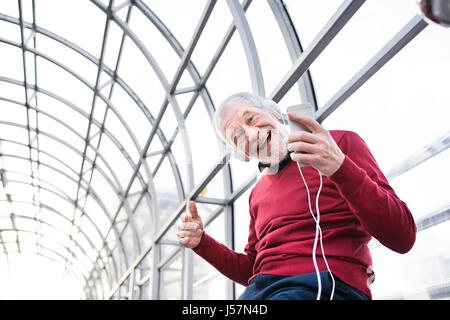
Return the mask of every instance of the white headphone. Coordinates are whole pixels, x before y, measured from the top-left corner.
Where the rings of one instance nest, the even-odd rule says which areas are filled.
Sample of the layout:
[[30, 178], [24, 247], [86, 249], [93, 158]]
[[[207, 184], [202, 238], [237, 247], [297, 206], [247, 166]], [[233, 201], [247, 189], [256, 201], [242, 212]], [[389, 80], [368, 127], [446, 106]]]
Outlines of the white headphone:
[[300, 173], [306, 188], [308, 197], [308, 203], [310, 212], [312, 216], [316, 223], [316, 231], [312, 254], [313, 262], [315, 268], [318, 284], [317, 300], [320, 300], [322, 288], [322, 285], [320, 277], [320, 273], [317, 265], [316, 256], [316, 252], [318, 237], [320, 234], [320, 244], [322, 252], [323, 257], [328, 271], [332, 279], [332, 289], [330, 297], [330, 300], [334, 300], [333, 299], [335, 288], [335, 280], [332, 274], [326, 259], [325, 252], [323, 247], [322, 236], [322, 231], [320, 227], [320, 220], [319, 203], [318, 205], [319, 200], [319, 196], [322, 188], [323, 182], [321, 173], [318, 171], [320, 178], [320, 186], [316, 198], [316, 210], [317, 218], [315, 217], [311, 207], [311, 202], [309, 189], [302, 172], [301, 167], [299, 163], [297, 163], [298, 167]]

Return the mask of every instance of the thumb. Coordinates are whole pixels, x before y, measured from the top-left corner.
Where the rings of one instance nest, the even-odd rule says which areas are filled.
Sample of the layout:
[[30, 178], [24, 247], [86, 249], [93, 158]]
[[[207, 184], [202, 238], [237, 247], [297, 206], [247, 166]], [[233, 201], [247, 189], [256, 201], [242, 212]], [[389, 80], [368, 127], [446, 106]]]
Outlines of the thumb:
[[196, 219], [200, 218], [198, 212], [195, 202], [191, 201], [190, 200], [188, 207], [188, 209], [192, 218], [192, 219]]

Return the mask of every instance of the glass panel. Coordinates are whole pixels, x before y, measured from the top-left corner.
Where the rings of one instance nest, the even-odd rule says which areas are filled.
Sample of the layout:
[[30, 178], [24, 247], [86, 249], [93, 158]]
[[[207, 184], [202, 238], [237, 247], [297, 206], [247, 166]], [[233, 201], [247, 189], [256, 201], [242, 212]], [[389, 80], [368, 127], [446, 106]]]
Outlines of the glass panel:
[[155, 1], [147, 1], [149, 6], [155, 13], [166, 27], [170, 30], [173, 35], [185, 49], [191, 39], [197, 23], [206, 4], [206, 1], [196, 1], [192, 3], [187, 3], [186, 1], [178, 0], [173, 1], [169, 7], [164, 0], [159, 0]]
[[315, 2], [311, 3], [302, 1], [290, 0], [285, 0], [284, 2], [299, 35], [303, 48], [307, 48], [315, 37], [335, 12], [343, 1], [330, 1], [325, 5], [319, 2]]
[[1, 141], [0, 148], [1, 152], [4, 154], [15, 155], [26, 158], [30, 156], [30, 153], [28, 148], [26, 145], [22, 145], [5, 141]]
[[[394, 58], [397, 63], [388, 63], [364, 86], [360, 89], [324, 122], [326, 128], [344, 128], [355, 131], [366, 141], [383, 170], [394, 166], [399, 159], [404, 158], [417, 151], [417, 146], [423, 146], [447, 131], [448, 125], [446, 119], [450, 116], [448, 108], [443, 107], [450, 103], [449, 97], [444, 94], [436, 94], [436, 92], [445, 92], [438, 78], [445, 75], [440, 73], [445, 67], [446, 60], [434, 66], [430, 64], [424, 66], [418, 57], [422, 54], [428, 55], [429, 47], [425, 41], [426, 33], [435, 31], [431, 29], [425, 30]], [[436, 74], [428, 79], [426, 86], [419, 82], [415, 76], [405, 76], [409, 71], [418, 68], [425, 74], [428, 74], [426, 70], [436, 70]], [[427, 127], [427, 135], [417, 128], [425, 123], [433, 124]], [[433, 35], [428, 34], [428, 38], [435, 36], [437, 43], [441, 43], [437, 33]], [[427, 105], [427, 112], [423, 112], [423, 105]], [[435, 97], [433, 102], [429, 101], [429, 97]], [[384, 130], [379, 130], [381, 124]], [[434, 61], [431, 57], [429, 61]]]
[[161, 270], [160, 281], [160, 289], [159, 298], [162, 300], [177, 300], [181, 299], [181, 279], [182, 259], [181, 255], [172, 262], [172, 263]]
[[[187, 88], [193, 88], [195, 85], [194, 78], [192, 77], [190, 72], [185, 69], [182, 74], [177, 85], [177, 90], [179, 90]], [[180, 105], [180, 110], [184, 110], [185, 109], [184, 105]], [[178, 97], [176, 94], [175, 98], [178, 102]]]
[[136, 226], [138, 230], [139, 237], [145, 247], [147, 247], [152, 241], [155, 234], [155, 228], [154, 224], [155, 222], [153, 218], [156, 213], [150, 211], [149, 201], [152, 201], [147, 199], [151, 196], [147, 195], [146, 197], [142, 198], [138, 205], [134, 214], [134, 218], [136, 222]]
[[117, 242], [115, 242], [113, 246], [110, 246], [113, 254], [113, 257], [116, 262], [119, 273], [120, 274], [124, 274], [122, 273], [126, 271], [126, 266], [124, 262], [124, 259], [122, 249], [119, 243]]
[[450, 187], [448, 183], [450, 176], [450, 172], [448, 164], [450, 161], [450, 149], [423, 163], [417, 167], [394, 179], [391, 184], [397, 194], [408, 206], [416, 220], [428, 213], [434, 209], [449, 202], [448, 191]]
[[448, 286], [448, 280], [450, 276], [449, 259], [449, 255], [446, 244], [450, 241], [448, 230], [450, 226], [450, 221], [443, 223], [417, 234], [416, 244], [410, 252], [406, 255], [399, 255], [383, 247], [372, 250], [373, 264], [375, 272], [375, 281], [371, 287], [374, 299], [427, 299], [448, 298], [448, 296], [433, 296], [433, 294], [440, 291], [432, 289], [445, 288]]
[[[103, 237], [100, 236], [97, 231], [91, 223], [95, 223], [98, 228], [104, 233], [105, 236], [107, 230], [106, 225], [111, 226], [105, 220], [103, 211], [98, 210], [98, 205], [94, 204], [94, 201], [89, 197], [88, 201], [87, 201], [85, 210], [86, 214], [88, 214], [90, 219], [83, 217], [81, 220], [81, 226], [79, 221], [78, 224], [81, 228], [91, 240], [98, 249], [103, 243]], [[102, 221], [99, 223], [97, 222]]]
[[2, 237], [4, 242], [7, 243], [14, 243], [16, 240], [17, 236], [17, 232], [13, 231], [6, 231], [2, 232]]
[[48, 181], [52, 181], [52, 185], [53, 184], [57, 186], [61, 189], [68, 195], [72, 196], [70, 197], [75, 197], [77, 190], [77, 180], [73, 180], [69, 178], [54, 170], [44, 166], [42, 166], [40, 170], [41, 177], [46, 177], [44, 178]]
[[113, 172], [117, 177], [119, 181], [122, 185], [125, 188], [129, 182], [132, 174], [132, 169], [127, 161], [120, 151], [107, 136], [103, 136], [101, 145], [99, 149], [99, 153], [105, 156], [108, 155], [104, 160], [99, 159], [101, 158], [96, 159], [102, 163], [106, 160], [111, 168], [121, 168]]
[[79, 150], [83, 150], [84, 146], [83, 139], [85, 134], [81, 134], [81, 137], [74, 132], [70, 130], [62, 124], [42, 114], [39, 117], [39, 125], [43, 128], [48, 128], [47, 132], [57, 137], [64, 137], [64, 141], [75, 148]]
[[[0, 269], [6, 271], [0, 273], [0, 280], [3, 284], [0, 296], [5, 299], [52, 299], [79, 299], [84, 297], [83, 286], [72, 272], [67, 273], [63, 264], [59, 265], [48, 258], [29, 254], [22, 254], [12, 257], [8, 257], [8, 264], [9, 268]], [[44, 254], [50, 256], [60, 263], [61, 259], [47, 250], [44, 250]], [[1, 261], [0, 266], [6, 266], [7, 264]], [[32, 246], [28, 251], [36, 252]]]
[[135, 235], [134, 236], [133, 231], [131, 223], [128, 223], [125, 228], [124, 232], [122, 234], [121, 238], [125, 249], [127, 254], [128, 262], [128, 266], [126, 267], [130, 267], [137, 255], [137, 250], [134, 239]]
[[230, 159], [231, 168], [233, 183], [233, 187], [235, 191], [238, 188], [244, 183], [253, 175], [257, 174], [258, 172], [257, 160], [252, 160], [247, 163], [237, 159], [233, 155]]
[[[186, 116], [187, 109], [190, 105], [193, 98], [197, 93], [194, 91], [189, 91], [181, 93], [175, 95], [176, 100], [180, 109], [182, 114]], [[192, 90], [194, 86], [194, 84], [189, 85], [184, 87], [180, 83], [177, 90], [189, 89]], [[190, 81], [194, 81], [190, 78], [190, 74], [189, 77]], [[187, 74], [187, 72], [184, 73]], [[196, 98], [199, 99], [201, 98]]]
[[55, 251], [61, 255], [65, 255], [68, 254], [67, 250], [64, 246], [64, 245], [51, 240], [46, 239], [48, 238], [42, 238], [40, 242], [42, 245], [43, 246], [47, 248]]
[[[103, 60], [105, 65], [110, 69], [114, 71], [116, 67], [117, 59], [121, 42], [123, 33], [121, 29], [117, 25], [116, 23], [112, 22], [109, 25], [107, 38], [106, 49], [104, 52]], [[103, 81], [105, 80], [103, 77]], [[123, 10], [126, 11], [126, 9]]]
[[[226, 284], [227, 278], [220, 274], [219, 274], [217, 270], [197, 255], [194, 255], [194, 299], [226, 299]], [[209, 225], [205, 228], [205, 232], [221, 243], [224, 243], [225, 239], [224, 234], [224, 215], [221, 214]]]
[[21, 11], [22, 17], [25, 21], [29, 21], [31, 22], [33, 18], [33, 10], [32, 1], [28, 0], [23, 0], [25, 1], [21, 1]]
[[[87, 130], [88, 119], [78, 112], [70, 107], [44, 94], [38, 93], [38, 109], [61, 121], [77, 131], [76, 132], [84, 138]], [[47, 127], [43, 124], [39, 123], [41, 129], [47, 132], [54, 134], [53, 127]], [[47, 115], [39, 114], [39, 122], [43, 119], [48, 119]], [[80, 141], [76, 141], [76, 146], [80, 146], [82, 142], [80, 138]], [[78, 147], [82, 151], [82, 147]]]
[[0, 204], [0, 227], [2, 230], [11, 229], [12, 229], [13, 225], [12, 227], [11, 219], [9, 217], [9, 209], [7, 213], [4, 213], [3, 210], [3, 205], [1, 201]]
[[0, 12], [1, 12], [15, 18], [19, 18], [19, 13], [18, 6], [16, 2], [7, 1], [4, 1], [0, 2]]
[[6, 81], [0, 80], [0, 101], [2, 101], [2, 105], [4, 102], [3, 97], [6, 97], [7, 99], [11, 99], [17, 102], [18, 103], [22, 103], [22, 105], [25, 101], [25, 96], [23, 86], [9, 83]]
[[[40, 214], [40, 219], [41, 219], [55, 226], [60, 229], [64, 232], [68, 234], [72, 231], [72, 224], [70, 220], [64, 218], [64, 215], [60, 215], [60, 214], [50, 210], [43, 208], [42, 207]], [[69, 211], [70, 213], [70, 210], [66, 210]]]
[[[17, 216], [14, 220], [15, 224], [17, 229], [19, 229], [23, 231], [28, 231], [35, 232], [36, 228], [36, 222], [31, 219], [26, 219], [18, 217]], [[48, 226], [42, 225], [42, 231], [45, 227], [47, 231], [49, 228]]]
[[12, 242], [9, 242], [4, 244], [5, 247], [7, 252], [18, 252], [17, 244]]
[[[163, 145], [160, 139], [160, 137], [157, 132], [151, 143], [147, 152], [147, 156], [146, 160], [152, 170], [155, 167], [159, 160], [161, 156], [163, 149]], [[170, 137], [165, 136], [166, 134], [170, 134], [171, 133], [162, 133], [167, 141]]]
[[158, 172], [155, 176], [154, 182], [155, 188], [158, 192], [158, 210], [157, 215], [159, 219], [158, 225], [163, 226], [167, 220], [175, 211], [180, 204], [179, 195], [177, 192], [177, 188], [174, 180], [172, 170], [167, 160], [164, 160]]
[[2, 110], [4, 110], [2, 113], [1, 119], [2, 121], [6, 121], [18, 124], [22, 124], [26, 125], [27, 121], [27, 115], [26, 108], [20, 105], [4, 102], [2, 102]]
[[[34, 218], [36, 214], [36, 211], [37, 207], [35, 207], [32, 203], [15, 201], [16, 202], [12, 202], [12, 206], [11, 208], [14, 213], [15, 214], [27, 217]], [[25, 201], [31, 201], [31, 197], [30, 199], [26, 199]]]
[[[68, 67], [81, 74], [85, 79], [91, 83], [95, 83], [97, 74], [98, 68], [95, 64], [79, 53], [67, 46], [53, 39], [42, 34], [38, 33], [36, 37], [36, 48], [40, 53], [44, 54], [54, 60]], [[37, 69], [40, 73], [40, 66], [38, 62]], [[77, 65], [77, 68], [72, 68]]]
[[174, 131], [178, 126], [178, 124], [173, 107], [170, 103], [166, 108], [165, 112], [161, 121], [159, 127], [165, 135], [167, 140], [169, 140], [172, 136]]
[[219, 159], [222, 149], [221, 149], [212, 124], [206, 111], [203, 102], [197, 101], [186, 120], [186, 126], [191, 147], [194, 176], [196, 182], [197, 182], [204, 178], [210, 170], [210, 169]]
[[[161, 240], [162, 245], [161, 246], [161, 260], [164, 260], [173, 254], [176, 249], [178, 249], [178, 240], [177, 236], [178, 230], [178, 219], [169, 229], [165, 234]], [[161, 225], [162, 228], [165, 225]]]
[[[17, 48], [17, 47], [6, 44], [0, 42], [0, 50], [5, 57], [8, 57], [8, 59], [0, 59], [0, 68], [2, 71], [2, 76], [10, 78], [19, 81], [23, 81], [23, 67], [22, 54], [21, 49]], [[5, 33], [2, 29], [2, 35]]]
[[236, 31], [228, 44], [219, 61], [215, 67], [209, 79], [206, 84], [214, 104], [217, 106], [225, 99], [232, 94], [239, 92], [251, 92], [252, 88], [247, 63], [241, 41], [237, 32]]
[[[173, 154], [180, 172], [184, 187], [186, 192], [190, 192], [189, 179], [188, 179], [189, 175], [188, 171], [192, 170], [192, 160], [187, 158], [188, 155], [191, 154], [189, 148], [191, 147], [191, 143], [189, 137], [187, 139], [183, 139], [180, 133], [175, 139], [171, 147], [172, 154]], [[190, 182], [194, 185], [196, 184], [193, 181]], [[190, 143], [186, 147], [185, 143]]]
[[[142, 149], [145, 144], [150, 133], [151, 129], [150, 121], [146, 117], [146, 116], [143, 112], [138, 106], [126, 93], [122, 88], [117, 85], [116, 84], [112, 98], [112, 103], [126, 123], [130, 126], [133, 134], [136, 138]], [[132, 148], [132, 145], [129, 146]], [[108, 116], [108, 120], [110, 119]]]
[[40, 195], [40, 199], [42, 203], [46, 204], [51, 205], [52, 208], [61, 213], [65, 215], [68, 219], [72, 219], [73, 213], [73, 203], [65, 200], [65, 196], [59, 192], [55, 190], [56, 196], [55, 194], [43, 189], [41, 189]]
[[[48, 90], [75, 105], [79, 108], [88, 113], [91, 111], [93, 94], [92, 90], [74, 76], [50, 62], [41, 58], [38, 58], [38, 75], [39, 87]], [[90, 83], [91, 87], [95, 85], [95, 83]], [[79, 72], [79, 70], [73, 70], [71, 71]]]
[[216, 52], [226, 33], [232, 22], [232, 17], [226, 1], [217, 1], [217, 2], [211, 14], [194, 51], [191, 59], [202, 76], [204, 72], [205, 72]]
[[8, 191], [10, 192], [12, 200], [24, 200], [26, 201], [32, 199], [33, 195], [33, 190], [31, 186], [29, 185], [12, 183], [8, 183]]
[[265, 87], [268, 94], [277, 86], [279, 82], [289, 70], [292, 64], [287, 48], [280, 30], [267, 1], [254, 1], [250, 6], [247, 11], [246, 15], [255, 43], [262, 69], [264, 78]]
[[80, 171], [81, 161], [81, 155], [70, 148], [57, 141], [42, 134], [39, 138], [40, 147], [44, 150], [48, 151], [49, 153], [53, 153], [53, 150], [58, 150], [57, 157], [75, 171], [78, 172]]
[[[43, 163], [47, 165], [51, 166], [65, 173], [74, 179], [78, 179], [78, 173], [80, 173], [75, 171], [71, 168], [66, 166], [62, 163], [49, 156], [48, 154], [40, 153], [39, 156], [39, 160]], [[45, 176], [41, 176], [42, 179], [45, 179]], [[42, 166], [41, 164], [40, 169]]]
[[110, 221], [117, 210], [120, 202], [116, 192], [105, 181], [98, 172], [95, 172], [92, 180], [91, 185], [92, 189], [96, 192], [106, 209], [109, 216], [109, 218], [106, 217], [103, 209], [89, 196], [85, 207], [87, 212], [91, 215], [98, 226], [102, 230], [104, 230], [110, 226]]
[[28, 144], [28, 138], [27, 131], [21, 128], [4, 124], [2, 124], [0, 119], [0, 130], [2, 133], [2, 139], [16, 141], [24, 144]]
[[[34, 54], [29, 52], [25, 52], [25, 58], [26, 72], [27, 82], [29, 85], [36, 86], [35, 69], [34, 58]], [[29, 99], [31, 98], [33, 91], [33, 89], [28, 89], [28, 95]]]
[[134, 143], [126, 129], [119, 119], [111, 110], [108, 114], [105, 125], [106, 127], [114, 136], [126, 151], [135, 164], [139, 158], [139, 154], [135, 147]]
[[[92, 249], [91, 243], [87, 239], [91, 240], [92, 234], [91, 234], [85, 231], [87, 230], [81, 229], [84, 233], [85, 234], [84, 236], [81, 232], [79, 233], [77, 232], [78, 235], [75, 238], [77, 242], [77, 245], [81, 246], [85, 252], [83, 255], [87, 255], [90, 261], [94, 261], [97, 257], [97, 252], [93, 247]], [[85, 218], [84, 218], [84, 219], [88, 220]]]
[[78, 246], [77, 246], [72, 249], [73, 255], [73, 257], [71, 253], [67, 253], [71, 256], [71, 258], [75, 265], [76, 265], [80, 268], [79, 269], [86, 273], [91, 271], [92, 267], [92, 263], [88, 257], [86, 257]]
[[[154, 115], [155, 117], [165, 95], [165, 91], [158, 76], [143, 54], [131, 39], [127, 37], [123, 49], [118, 74], [137, 95]], [[153, 27], [140, 12], [139, 10], [135, 8], [130, 21], [130, 25], [135, 33], [146, 48], [158, 63], [163, 63], [160, 67], [167, 78], [168, 71], [163, 61], [167, 59], [175, 59], [171, 55], [171, 50], [161, 39]], [[163, 49], [163, 60], [158, 59], [158, 52]], [[170, 76], [166, 81], [171, 81]], [[168, 60], [172, 62], [177, 60]], [[171, 64], [172, 69], [175, 67]]]
[[[382, 1], [365, 3], [336, 37], [318, 58], [311, 67], [311, 71], [314, 78], [316, 93], [319, 100], [320, 104], [324, 103], [371, 58], [380, 49], [417, 13], [417, 5], [413, 2], [397, 2], [392, 7], [389, 1], [384, 0]], [[390, 10], [385, 10], [388, 5]], [[395, 82], [395, 88], [399, 84]], [[403, 62], [396, 65], [401, 66]], [[339, 63], [335, 63], [338, 59]]]
[[25, 232], [19, 232], [19, 238], [22, 243], [21, 244], [21, 248], [25, 251], [29, 251], [34, 250], [38, 242], [38, 237], [35, 233]]
[[[37, 14], [36, 19], [41, 27], [51, 30], [57, 30], [59, 35], [75, 43], [97, 57], [100, 53], [106, 17], [97, 7], [87, 2], [70, 2], [66, 3], [56, 0], [51, 0], [38, 3], [36, 10]], [[82, 15], [84, 23], [79, 24], [79, 19]], [[62, 14], [53, 14], [59, 12]], [[77, 26], [75, 29], [73, 26]]]

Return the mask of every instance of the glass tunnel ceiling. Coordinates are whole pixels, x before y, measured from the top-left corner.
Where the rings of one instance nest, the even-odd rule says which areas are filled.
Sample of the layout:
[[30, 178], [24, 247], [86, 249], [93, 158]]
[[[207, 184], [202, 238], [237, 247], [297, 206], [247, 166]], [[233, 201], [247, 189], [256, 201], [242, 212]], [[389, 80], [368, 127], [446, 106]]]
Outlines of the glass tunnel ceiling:
[[[411, 83], [408, 65], [419, 56], [407, 44], [448, 66], [450, 61], [438, 52], [449, 52], [449, 46], [427, 40], [448, 37], [448, 29], [428, 25], [414, 5], [405, 0], [389, 6], [387, 1], [332, 1], [325, 7], [300, 1], [261, 0], [193, 1], [141, 1], [45, 1], [19, 0], [0, 3], [0, 52], [9, 58], [0, 63], [0, 222], [1, 262], [19, 254], [37, 254], [63, 265], [79, 280], [87, 299], [128, 299], [201, 298], [207, 291], [194, 289], [217, 278], [217, 273], [198, 261], [191, 251], [179, 248], [176, 239], [176, 222], [190, 199], [197, 200], [206, 228], [213, 228], [221, 241], [231, 248], [242, 249], [248, 227], [244, 211], [249, 192], [258, 178], [254, 166], [234, 161], [215, 133], [212, 122], [215, 106], [228, 95], [238, 91], [249, 91], [271, 98], [283, 107], [301, 102], [314, 104], [317, 120], [327, 126], [355, 130], [368, 142], [386, 175], [406, 196], [410, 190], [401, 187], [419, 176], [434, 182], [438, 175], [418, 172], [427, 163], [444, 164], [449, 157], [448, 109], [448, 97], [436, 93], [425, 116], [419, 104], [426, 100], [406, 89]], [[431, 204], [413, 203], [420, 232], [448, 224], [449, 208], [448, 199], [437, 191]], [[417, 134], [418, 116], [435, 121], [427, 136]], [[222, 280], [223, 298], [235, 298], [240, 288], [227, 280]], [[389, 129], [403, 121], [400, 132], [393, 138], [386, 132], [380, 133], [375, 121]], [[386, 18], [385, 25], [368, 26], [371, 16]], [[432, 72], [415, 65], [424, 78], [431, 78]], [[388, 79], [403, 86], [394, 88], [382, 83]], [[428, 79], [438, 93], [443, 83]], [[362, 54], [357, 42], [362, 40], [369, 49]], [[372, 98], [381, 89], [389, 98]], [[386, 255], [374, 240], [372, 248]], [[412, 199], [423, 190], [416, 190], [408, 196]], [[426, 48], [437, 45], [434, 55]], [[368, 27], [355, 36], [355, 29]], [[434, 290], [440, 292], [449, 286], [444, 285]], [[330, 75], [329, 67], [337, 69]]]

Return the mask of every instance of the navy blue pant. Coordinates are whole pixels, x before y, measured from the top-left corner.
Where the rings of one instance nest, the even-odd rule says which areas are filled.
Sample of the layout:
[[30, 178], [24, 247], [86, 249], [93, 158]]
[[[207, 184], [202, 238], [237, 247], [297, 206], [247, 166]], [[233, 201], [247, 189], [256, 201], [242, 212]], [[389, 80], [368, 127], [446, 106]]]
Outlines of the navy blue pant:
[[[261, 274], [252, 279], [250, 283], [238, 300], [315, 300], [317, 297], [318, 286], [316, 273], [311, 273], [295, 276], [282, 276]], [[333, 275], [335, 282], [335, 288], [333, 300], [370, 300], [367, 296], [360, 291], [346, 284]], [[321, 300], [329, 300], [332, 288], [332, 280], [328, 270], [320, 273], [322, 287]]]

